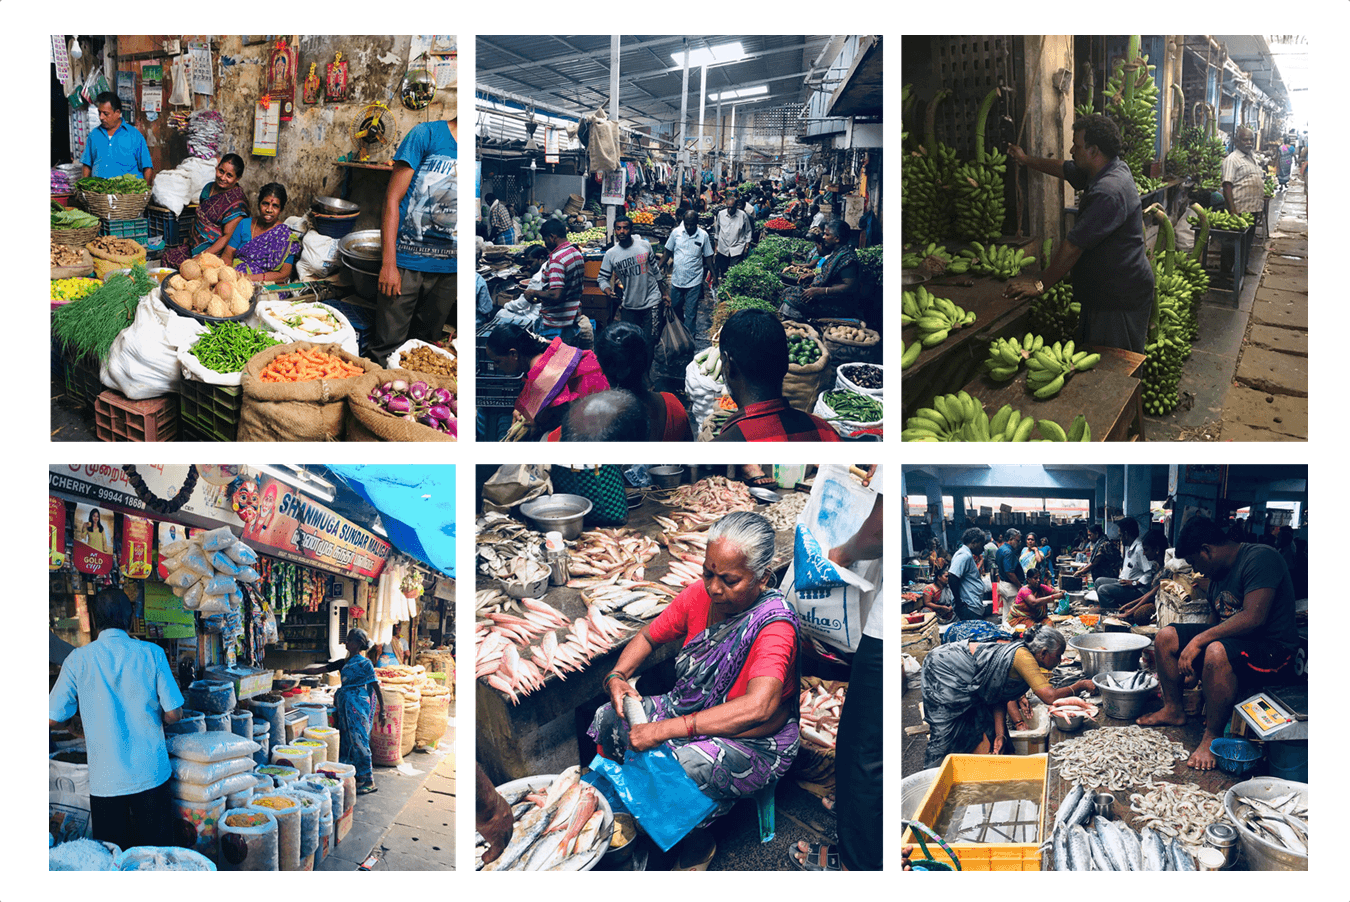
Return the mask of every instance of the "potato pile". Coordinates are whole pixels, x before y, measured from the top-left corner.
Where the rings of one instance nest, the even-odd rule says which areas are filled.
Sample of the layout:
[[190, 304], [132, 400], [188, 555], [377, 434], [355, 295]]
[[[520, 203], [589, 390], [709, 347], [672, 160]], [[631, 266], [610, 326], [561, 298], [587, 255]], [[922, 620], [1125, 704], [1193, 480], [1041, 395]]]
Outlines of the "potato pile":
[[253, 282], [226, 264], [215, 254], [206, 252], [187, 260], [180, 266], [179, 271], [164, 282], [164, 291], [169, 298], [181, 307], [215, 317], [239, 316], [247, 312], [254, 290]]

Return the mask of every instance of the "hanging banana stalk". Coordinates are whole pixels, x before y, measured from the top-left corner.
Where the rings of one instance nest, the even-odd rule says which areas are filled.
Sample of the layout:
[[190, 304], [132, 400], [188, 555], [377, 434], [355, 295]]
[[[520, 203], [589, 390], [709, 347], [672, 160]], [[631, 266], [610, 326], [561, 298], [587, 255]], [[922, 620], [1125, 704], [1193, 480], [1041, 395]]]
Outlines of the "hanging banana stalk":
[[1183, 363], [1190, 351], [1190, 343], [1185, 337], [1185, 317], [1192, 300], [1191, 287], [1175, 267], [1175, 238], [1171, 223], [1163, 208], [1154, 203], [1144, 214], [1154, 216], [1160, 228], [1159, 247], [1153, 261], [1155, 277], [1155, 294], [1153, 312], [1149, 328], [1143, 382], [1143, 400], [1146, 413], [1157, 416], [1169, 413], [1176, 408], [1179, 398], [1178, 389]]
[[1002, 89], [996, 86], [986, 96], [978, 109], [976, 121], [975, 160], [961, 165], [953, 175], [956, 238], [968, 241], [992, 241], [1002, 236], [1005, 216], [1005, 186], [1006, 156], [996, 149], [986, 152], [985, 141], [987, 119], [994, 101]]
[[[1029, 310], [1032, 331], [1040, 335], [1049, 343], [1062, 342], [1066, 343], [1076, 335], [1081, 306], [1073, 300], [1073, 290], [1068, 274], [1031, 302]], [[1052, 239], [1045, 239], [1043, 246], [1042, 270], [1048, 268], [1052, 257]]]
[[952, 201], [949, 187], [957, 158], [954, 148], [936, 141], [936, 110], [938, 105], [950, 92], [941, 89], [928, 105], [925, 122], [924, 143], [918, 150], [904, 157], [902, 165], [902, 230], [906, 243], [921, 246], [947, 238], [951, 234]]
[[1083, 73], [1085, 77], [1087, 92], [1087, 98], [1085, 103], [1075, 108], [1075, 114], [1079, 117], [1083, 117], [1094, 113], [1094, 99], [1095, 75], [1091, 64], [1085, 62], [1083, 66]]
[[1117, 124], [1122, 134], [1122, 158], [1127, 164], [1141, 194], [1150, 192], [1160, 186], [1161, 182], [1146, 175], [1145, 170], [1153, 158], [1157, 126], [1155, 111], [1158, 100], [1158, 90], [1152, 74], [1156, 67], [1148, 66], [1147, 57], [1140, 55], [1140, 35], [1130, 35], [1125, 58], [1117, 61], [1113, 74], [1106, 87], [1107, 113]]

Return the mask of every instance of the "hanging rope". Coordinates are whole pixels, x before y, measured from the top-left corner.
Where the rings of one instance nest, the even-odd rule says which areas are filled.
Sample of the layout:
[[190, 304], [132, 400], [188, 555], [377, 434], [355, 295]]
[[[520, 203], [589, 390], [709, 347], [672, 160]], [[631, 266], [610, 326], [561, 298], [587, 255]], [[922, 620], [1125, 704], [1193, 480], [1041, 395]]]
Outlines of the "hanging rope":
[[190, 465], [187, 476], [182, 487], [172, 499], [166, 501], [156, 496], [148, 487], [134, 465], [124, 465], [122, 468], [138, 498], [146, 505], [147, 509], [157, 514], [163, 515], [175, 513], [180, 510], [191, 496], [197, 484], [198, 472], [196, 465]]

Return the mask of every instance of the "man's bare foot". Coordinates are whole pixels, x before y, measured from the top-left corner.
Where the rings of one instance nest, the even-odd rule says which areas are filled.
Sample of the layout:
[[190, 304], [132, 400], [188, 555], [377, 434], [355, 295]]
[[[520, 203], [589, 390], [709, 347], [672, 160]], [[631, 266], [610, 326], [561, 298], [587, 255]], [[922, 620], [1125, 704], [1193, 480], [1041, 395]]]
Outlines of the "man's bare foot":
[[1138, 717], [1136, 723], [1142, 726], [1182, 726], [1188, 721], [1184, 709], [1179, 706], [1165, 706], [1160, 710]]
[[1213, 737], [1206, 734], [1188, 760], [1188, 766], [1194, 769], [1204, 771], [1212, 770], [1216, 767], [1217, 761], [1210, 749], [1210, 744]]

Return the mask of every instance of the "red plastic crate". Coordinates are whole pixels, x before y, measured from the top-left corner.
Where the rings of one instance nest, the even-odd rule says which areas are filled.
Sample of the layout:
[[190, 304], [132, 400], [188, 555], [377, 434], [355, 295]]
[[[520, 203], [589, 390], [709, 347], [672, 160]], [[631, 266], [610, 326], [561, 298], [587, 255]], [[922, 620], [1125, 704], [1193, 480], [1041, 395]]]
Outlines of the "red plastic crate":
[[98, 439], [108, 442], [124, 441], [143, 442], [174, 441], [177, 433], [179, 401], [177, 394], [135, 402], [114, 390], [105, 390], [95, 400], [95, 425]]

